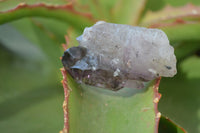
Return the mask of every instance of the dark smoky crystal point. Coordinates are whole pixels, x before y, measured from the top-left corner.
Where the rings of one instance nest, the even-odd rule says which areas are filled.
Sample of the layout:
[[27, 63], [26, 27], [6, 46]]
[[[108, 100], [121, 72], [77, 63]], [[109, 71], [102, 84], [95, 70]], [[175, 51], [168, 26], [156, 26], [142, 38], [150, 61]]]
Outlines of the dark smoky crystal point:
[[74, 65], [77, 61], [81, 59], [86, 55], [87, 51], [87, 49], [83, 47], [77, 46], [79, 47], [72, 47], [68, 49], [65, 51], [63, 57], [62, 55], [62, 60], [63, 66], [67, 69]]
[[62, 63], [64, 67], [73, 78], [79, 83], [83, 83], [94, 86], [109, 89], [115, 91], [116, 91], [124, 87], [124, 83], [126, 83], [122, 81], [125, 80], [122, 76], [113, 76], [114, 71], [112, 70], [106, 70], [108, 69], [103, 70], [103, 68], [99, 69], [99, 64], [100, 60], [99, 60], [98, 56], [94, 56], [93, 54], [87, 53], [87, 49], [83, 47], [79, 46], [77, 47], [72, 47], [68, 49], [65, 51], [63, 56], [62, 57]]

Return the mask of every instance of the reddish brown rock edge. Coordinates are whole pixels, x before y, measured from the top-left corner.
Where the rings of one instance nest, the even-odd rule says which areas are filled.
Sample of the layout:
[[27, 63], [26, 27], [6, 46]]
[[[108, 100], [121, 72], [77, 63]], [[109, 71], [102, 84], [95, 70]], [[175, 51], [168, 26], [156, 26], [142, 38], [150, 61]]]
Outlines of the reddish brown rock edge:
[[68, 112], [69, 114], [68, 108], [68, 104], [70, 91], [67, 84], [68, 84], [67, 81], [67, 73], [65, 69], [63, 68], [61, 68], [61, 72], [63, 76], [62, 85], [63, 83], [64, 93], [64, 100], [63, 105], [64, 119], [64, 127], [62, 131], [59, 132], [62, 133], [69, 133], [69, 119]]
[[154, 104], [155, 116], [155, 128], [154, 132], [157, 133], [158, 133], [159, 122], [160, 120], [161, 114], [158, 110], [158, 103], [161, 97], [161, 95], [158, 91], [161, 78], [162, 77], [160, 77], [156, 79], [155, 84], [153, 88], [154, 92], [154, 96], [153, 100]]

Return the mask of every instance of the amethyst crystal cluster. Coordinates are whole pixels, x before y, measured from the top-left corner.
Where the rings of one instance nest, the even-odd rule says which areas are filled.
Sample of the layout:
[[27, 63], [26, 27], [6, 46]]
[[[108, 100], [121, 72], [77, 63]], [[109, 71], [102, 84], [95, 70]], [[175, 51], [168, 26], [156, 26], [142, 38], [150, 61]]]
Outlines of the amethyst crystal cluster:
[[174, 50], [172, 46], [170, 46], [169, 41], [165, 33], [158, 29], [151, 29], [140, 27], [136, 27], [128, 25], [108, 23], [100, 21], [91, 27], [85, 29], [82, 35], [77, 38], [80, 45], [77, 47], [72, 47], [66, 50], [64, 53], [62, 60], [64, 67], [75, 80], [79, 83], [84, 83], [90, 85], [108, 89], [116, 91], [124, 87], [135, 88], [143, 88], [143, 84], [160, 76], [169, 77], [173, 77], [176, 73], [176, 58], [174, 54]]

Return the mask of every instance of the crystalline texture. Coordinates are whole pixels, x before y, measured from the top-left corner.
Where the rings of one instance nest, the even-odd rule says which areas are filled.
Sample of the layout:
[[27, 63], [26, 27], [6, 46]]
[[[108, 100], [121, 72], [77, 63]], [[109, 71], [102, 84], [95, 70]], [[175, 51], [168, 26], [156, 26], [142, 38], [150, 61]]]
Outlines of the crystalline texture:
[[83, 83], [99, 87], [106, 88], [113, 90], [118, 90], [125, 87], [143, 88], [143, 82], [152, 80], [160, 76], [169, 77], [173, 77], [176, 73], [176, 58], [174, 54], [174, 49], [169, 45], [169, 41], [165, 33], [158, 29], [150, 29], [139, 27], [135, 27], [128, 25], [116, 24], [99, 21], [93, 26], [85, 29], [82, 35], [77, 38], [80, 45], [77, 47], [73, 47], [66, 50], [63, 56], [62, 61], [65, 68], [71, 75], [75, 79], [80, 83]]

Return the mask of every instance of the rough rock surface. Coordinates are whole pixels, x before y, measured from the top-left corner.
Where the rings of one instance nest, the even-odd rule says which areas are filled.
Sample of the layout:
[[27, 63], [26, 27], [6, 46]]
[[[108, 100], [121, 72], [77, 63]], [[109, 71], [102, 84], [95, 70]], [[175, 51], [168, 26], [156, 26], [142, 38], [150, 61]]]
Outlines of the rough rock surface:
[[77, 38], [80, 45], [77, 47], [73, 47], [66, 50], [63, 56], [62, 61], [65, 68], [77, 82], [82, 83], [113, 90], [118, 90], [124, 87], [143, 88], [143, 83], [154, 79], [160, 76], [169, 77], [173, 77], [176, 73], [176, 58], [174, 54], [174, 49], [170, 46], [169, 41], [165, 33], [158, 29], [151, 29], [127, 25], [108, 23], [100, 21], [91, 27], [85, 29], [82, 35]]

